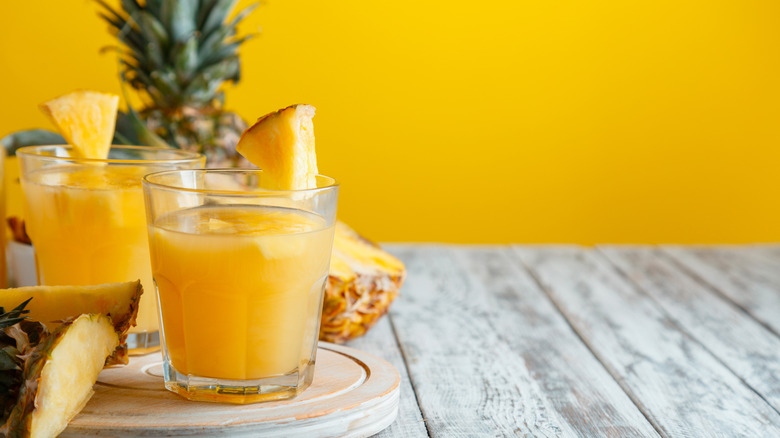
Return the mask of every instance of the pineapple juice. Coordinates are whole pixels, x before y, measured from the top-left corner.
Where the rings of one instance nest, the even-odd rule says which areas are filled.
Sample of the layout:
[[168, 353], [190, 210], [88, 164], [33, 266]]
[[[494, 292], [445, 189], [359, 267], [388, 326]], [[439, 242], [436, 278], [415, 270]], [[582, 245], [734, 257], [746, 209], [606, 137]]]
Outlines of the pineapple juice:
[[142, 166], [81, 165], [77, 166], [54, 166], [31, 172], [21, 181], [26, 200], [25, 213], [27, 231], [34, 243], [40, 284], [49, 285], [89, 285], [136, 280], [140, 279], [146, 291], [140, 301], [136, 327], [130, 330], [131, 334], [158, 331], [157, 300], [153, 290], [141, 179], [149, 170]]
[[321, 216], [289, 208], [242, 205], [205, 206], [171, 212], [156, 219], [150, 229], [152, 269], [159, 297], [163, 329], [163, 339], [171, 365], [181, 374], [217, 379], [248, 380], [287, 375], [306, 369], [316, 345], [323, 290], [327, 277], [334, 229]]

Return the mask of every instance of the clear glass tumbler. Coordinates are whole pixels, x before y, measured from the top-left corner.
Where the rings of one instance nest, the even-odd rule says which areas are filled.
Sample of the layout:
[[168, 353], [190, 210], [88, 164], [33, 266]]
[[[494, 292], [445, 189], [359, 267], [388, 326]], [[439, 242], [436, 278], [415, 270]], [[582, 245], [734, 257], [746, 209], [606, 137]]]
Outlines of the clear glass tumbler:
[[152, 281], [145, 210], [141, 184], [142, 177], [149, 173], [173, 169], [203, 168], [205, 161], [204, 155], [182, 150], [132, 146], [112, 146], [107, 160], [72, 158], [68, 146], [33, 146], [19, 149], [17, 153], [21, 167], [21, 182], [25, 200], [25, 217], [27, 230], [35, 249], [39, 285], [86, 285], [140, 280], [146, 291], [140, 301], [136, 327], [131, 330], [128, 343], [132, 353], [139, 354], [159, 348], [157, 304]]
[[335, 179], [317, 176], [317, 188], [292, 191], [266, 190], [262, 170], [208, 169], [171, 171], [147, 175], [143, 181], [148, 219], [153, 277], [158, 293], [164, 361], [164, 376], [166, 388], [191, 400], [244, 403], [292, 398], [309, 386], [313, 377], [322, 301], [328, 274], [333, 241], [338, 191]]

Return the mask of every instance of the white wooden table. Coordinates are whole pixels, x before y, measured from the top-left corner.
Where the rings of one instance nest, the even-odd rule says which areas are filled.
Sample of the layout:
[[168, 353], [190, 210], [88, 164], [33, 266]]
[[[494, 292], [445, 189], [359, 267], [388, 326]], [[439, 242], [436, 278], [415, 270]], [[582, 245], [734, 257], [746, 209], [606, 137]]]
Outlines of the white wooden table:
[[780, 246], [710, 247], [596, 247], [552, 246], [524, 247], [490, 246], [391, 245], [387, 248], [407, 263], [408, 279], [392, 310], [368, 335], [347, 345], [387, 358], [402, 375], [400, 411], [396, 422], [379, 437], [571, 436], [662, 437], [780, 437]]

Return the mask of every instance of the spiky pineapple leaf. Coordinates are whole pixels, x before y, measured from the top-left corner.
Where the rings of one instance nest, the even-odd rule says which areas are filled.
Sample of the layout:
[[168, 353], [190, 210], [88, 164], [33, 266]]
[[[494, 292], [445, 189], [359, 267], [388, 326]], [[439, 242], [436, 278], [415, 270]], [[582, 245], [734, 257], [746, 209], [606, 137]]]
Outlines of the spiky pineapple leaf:
[[141, 143], [135, 126], [128, 113], [122, 111], [118, 111], [115, 132], [114, 144], [133, 145], [141, 145]]
[[[14, 436], [8, 427], [13, 408], [17, 405], [19, 394], [22, 389], [22, 385], [25, 360], [33, 350], [48, 334], [44, 325], [38, 322], [22, 320], [10, 326], [4, 326], [0, 332], [0, 436]], [[7, 314], [19, 315], [23, 312], [21, 308], [28, 303], [30, 299], [10, 312], [4, 312], [0, 307], [0, 319], [5, 323], [21, 317], [4, 318]]]
[[11, 346], [7, 346], [0, 350], [0, 371], [13, 370], [21, 370], [14, 358], [18, 355], [18, 350], [17, 350]]
[[0, 328], [9, 327], [27, 318], [25, 315], [30, 311], [25, 309], [26, 305], [33, 299], [31, 297], [25, 301], [12, 310], [7, 312], [0, 306]]
[[199, 2], [195, 1], [169, 0], [163, 0], [163, 2], [171, 4], [170, 8], [171, 12], [170, 19], [168, 23], [168, 32], [172, 40], [178, 42], [186, 41], [196, 30], [196, 23], [197, 11]]
[[[101, 7], [100, 15], [116, 32], [116, 36], [128, 49], [122, 53], [122, 69], [125, 80], [134, 88], [142, 91], [150, 97], [156, 108], [175, 110], [185, 106], [202, 107], [217, 104], [221, 84], [228, 81], [238, 82], [240, 65], [237, 59], [237, 48], [249, 38], [236, 38], [236, 26], [258, 6], [254, 3], [239, 11], [228, 22], [228, 17], [236, 4], [236, 0], [202, 0], [198, 1], [164, 0], [141, 2], [134, 0], [122, 0], [118, 10], [107, 4], [105, 0], [95, 0]], [[207, 68], [231, 58], [226, 76], [216, 76]]]
[[144, 122], [140, 118], [137, 112], [128, 104], [128, 111], [125, 118], [131, 125], [138, 141], [135, 145], [144, 145], [162, 148], [171, 148], [172, 146], [153, 132], [149, 130]]
[[138, 15], [135, 17], [139, 26], [141, 31], [147, 40], [154, 41], [158, 41], [158, 42], [162, 49], [166, 50], [170, 42], [169, 35], [164, 25], [152, 14], [146, 11], [140, 11]]
[[171, 54], [174, 60], [174, 65], [178, 81], [179, 82], [184, 82], [189, 81], [198, 64], [198, 39], [196, 35], [191, 35], [189, 39], [184, 43], [178, 43]]
[[227, 27], [236, 28], [238, 24], [259, 6], [261, 3], [257, 2], [247, 6], [236, 14], [236, 15], [231, 21]]
[[141, 11], [141, 20], [139, 24], [143, 33], [149, 38], [147, 39], [159, 41], [162, 48], [167, 48], [171, 40], [165, 27], [155, 16], [146, 11]]
[[237, 1], [238, 0], [217, 0], [213, 2], [210, 2], [202, 8], [202, 13], [199, 20], [199, 26], [204, 38], [206, 38], [214, 31], [220, 28], [230, 12], [234, 7]]

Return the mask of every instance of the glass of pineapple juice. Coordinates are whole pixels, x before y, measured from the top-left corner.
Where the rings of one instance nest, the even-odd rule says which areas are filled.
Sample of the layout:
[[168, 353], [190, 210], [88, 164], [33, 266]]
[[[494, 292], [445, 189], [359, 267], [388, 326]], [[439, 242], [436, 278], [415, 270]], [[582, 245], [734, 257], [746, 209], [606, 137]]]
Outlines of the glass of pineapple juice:
[[72, 158], [68, 146], [31, 146], [17, 150], [21, 169], [21, 184], [25, 199], [26, 228], [35, 248], [38, 282], [43, 285], [86, 285], [128, 281], [140, 279], [146, 291], [140, 301], [136, 327], [131, 329], [128, 344], [132, 352], [141, 353], [159, 348], [157, 302], [153, 289], [144, 203], [141, 182], [142, 177], [149, 173], [174, 169], [202, 168], [205, 164], [205, 157], [197, 153], [180, 150], [133, 146], [112, 146], [107, 160]]
[[208, 169], [171, 171], [147, 175], [143, 182], [146, 203], [153, 275], [159, 302], [166, 388], [191, 400], [242, 403], [292, 398], [309, 386], [313, 377], [324, 288], [327, 280], [334, 233], [338, 188], [334, 179], [317, 175], [317, 187], [305, 190], [283, 191], [264, 189], [264, 174], [262, 170]]

